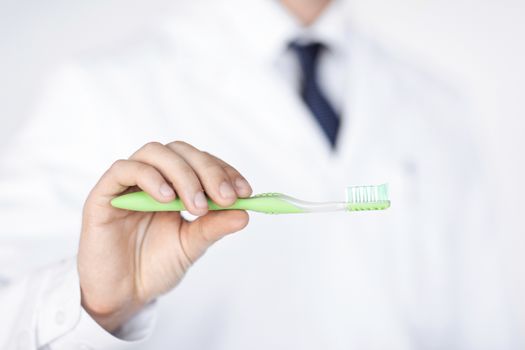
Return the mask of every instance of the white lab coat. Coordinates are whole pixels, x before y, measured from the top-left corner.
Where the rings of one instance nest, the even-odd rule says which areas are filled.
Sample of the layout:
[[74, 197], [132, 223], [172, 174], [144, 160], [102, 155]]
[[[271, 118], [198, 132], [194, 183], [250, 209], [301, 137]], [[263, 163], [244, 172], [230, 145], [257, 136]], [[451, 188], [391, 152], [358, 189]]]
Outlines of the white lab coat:
[[[176, 349], [501, 349], [515, 346], [502, 283], [498, 274], [498, 252], [490, 225], [479, 157], [463, 123], [464, 111], [458, 98], [440, 83], [397, 59], [353, 31], [347, 40], [352, 58], [347, 78], [351, 87], [345, 92], [343, 121], [337, 153], [332, 154], [319, 128], [295, 92], [276, 73], [273, 66], [239, 43], [248, 34], [212, 18], [188, 21], [181, 15], [154, 37], [120, 50], [86, 58], [61, 70], [48, 89], [37, 112], [1, 156], [0, 208], [3, 287], [0, 291], [0, 343], [6, 348], [102, 348], [109, 334], [95, 333], [80, 305], [74, 258], [82, 205], [90, 188], [115, 159], [125, 158], [147, 141], [167, 142], [180, 139], [219, 156], [238, 168], [249, 180], [256, 192], [278, 191], [309, 200], [342, 200], [346, 185], [390, 182], [392, 207], [384, 212], [275, 216], [252, 214], [248, 228], [216, 244], [193, 266], [180, 285], [132, 322], [134, 338], [149, 337], [138, 343], [119, 343], [111, 348]], [[79, 325], [92, 329], [83, 333]]]

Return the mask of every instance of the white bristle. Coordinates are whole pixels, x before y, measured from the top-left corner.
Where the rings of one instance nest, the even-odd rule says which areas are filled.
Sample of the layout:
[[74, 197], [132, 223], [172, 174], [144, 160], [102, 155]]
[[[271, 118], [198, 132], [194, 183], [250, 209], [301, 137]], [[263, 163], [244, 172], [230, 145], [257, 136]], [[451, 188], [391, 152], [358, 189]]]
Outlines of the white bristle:
[[347, 187], [346, 194], [346, 201], [349, 203], [369, 203], [388, 200], [387, 185], [383, 184], [384, 185], [372, 186], [355, 186]]

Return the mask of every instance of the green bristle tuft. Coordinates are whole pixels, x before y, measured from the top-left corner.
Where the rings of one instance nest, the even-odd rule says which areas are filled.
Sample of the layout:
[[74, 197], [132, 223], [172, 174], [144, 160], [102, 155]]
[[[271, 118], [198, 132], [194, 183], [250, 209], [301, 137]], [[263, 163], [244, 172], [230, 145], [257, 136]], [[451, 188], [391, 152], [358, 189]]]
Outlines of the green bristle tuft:
[[347, 188], [347, 209], [350, 211], [375, 210], [383, 210], [390, 207], [390, 201], [388, 197], [388, 184], [381, 184], [383, 185], [371, 186], [352, 186]]

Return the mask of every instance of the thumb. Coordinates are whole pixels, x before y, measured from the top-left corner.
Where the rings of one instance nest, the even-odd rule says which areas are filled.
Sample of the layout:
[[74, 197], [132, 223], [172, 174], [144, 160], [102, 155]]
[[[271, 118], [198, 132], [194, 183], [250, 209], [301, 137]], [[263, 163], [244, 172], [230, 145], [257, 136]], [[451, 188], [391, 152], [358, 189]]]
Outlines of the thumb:
[[246, 211], [238, 210], [226, 210], [222, 211], [211, 211], [207, 214], [198, 218], [194, 221], [185, 223], [186, 227], [181, 230], [181, 243], [186, 254], [192, 263], [196, 261], [206, 250], [210, 246], [218, 240], [228, 234], [236, 232], [246, 227], [249, 221], [249, 216]]

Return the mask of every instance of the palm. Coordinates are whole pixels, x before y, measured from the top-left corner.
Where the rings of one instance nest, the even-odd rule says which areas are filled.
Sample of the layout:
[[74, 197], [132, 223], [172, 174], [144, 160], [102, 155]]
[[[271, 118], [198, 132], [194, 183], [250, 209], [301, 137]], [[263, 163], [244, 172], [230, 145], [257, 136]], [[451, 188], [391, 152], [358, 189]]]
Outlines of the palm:
[[135, 228], [131, 244], [135, 246], [135, 254], [133, 254], [135, 261], [135, 283], [139, 299], [146, 300], [166, 292], [173, 288], [183, 276], [193, 260], [192, 252], [188, 251], [187, 235], [183, 236], [184, 229], [190, 224], [177, 213], [159, 212], [146, 214], [134, 213], [130, 221]]
[[[94, 264], [100, 264], [99, 268], [90, 271], [97, 271], [93, 278], [99, 285], [114, 285], [117, 281], [121, 288], [121, 292], [126, 294], [133, 293], [141, 300], [147, 301], [173, 288], [182, 277], [191, 263], [187, 248], [187, 234], [183, 244], [182, 233], [190, 223], [184, 220], [179, 213], [173, 213], [161, 212], [157, 213], [123, 212], [117, 213], [108, 213], [108, 217], [116, 218], [108, 222], [91, 223], [89, 237], [82, 237], [84, 242], [91, 237], [97, 240], [92, 242], [98, 248], [92, 251], [95, 256], [79, 256], [80, 263], [88, 261], [92, 268]], [[108, 247], [111, 247], [111, 256], [104, 256]], [[103, 269], [109, 264], [117, 267], [110, 270]], [[114, 296], [119, 290], [106, 291]], [[108, 208], [109, 212], [117, 209]], [[88, 241], [80, 244], [90, 244]]]

